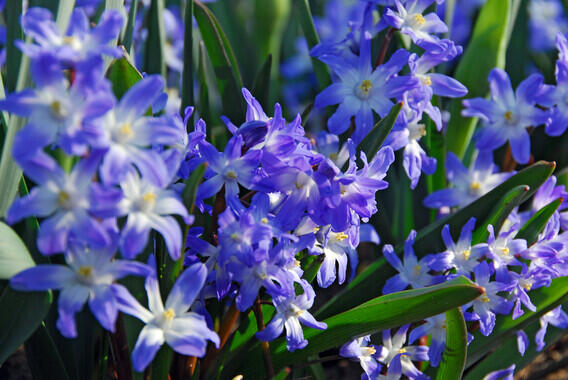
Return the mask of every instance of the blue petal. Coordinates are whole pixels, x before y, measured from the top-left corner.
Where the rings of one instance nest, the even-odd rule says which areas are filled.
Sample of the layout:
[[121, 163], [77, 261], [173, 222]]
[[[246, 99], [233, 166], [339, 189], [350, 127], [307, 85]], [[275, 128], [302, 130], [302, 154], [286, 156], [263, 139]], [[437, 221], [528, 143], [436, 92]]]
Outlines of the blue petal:
[[179, 276], [169, 294], [165, 304], [166, 309], [172, 308], [176, 313], [176, 314], [187, 311], [201, 290], [205, 282], [207, 275], [207, 271], [206, 266], [200, 263], [196, 263], [185, 269], [183, 273]]
[[90, 309], [102, 326], [107, 330], [114, 333], [115, 329], [115, 323], [118, 313], [118, 311], [115, 298], [110, 286], [106, 285], [101, 285], [99, 286], [95, 286], [92, 290], [93, 294], [89, 300], [89, 305]]
[[54, 289], [61, 289], [72, 284], [76, 277], [74, 272], [66, 266], [60, 265], [49, 265], [39, 265], [25, 270], [17, 274], [10, 279], [10, 286], [16, 290], [27, 291], [32, 291]]
[[159, 328], [152, 325], [146, 325], [141, 331], [134, 348], [132, 352], [132, 363], [133, 367], [136, 371], [141, 372], [149, 365], [160, 348], [165, 341], [164, 331]]

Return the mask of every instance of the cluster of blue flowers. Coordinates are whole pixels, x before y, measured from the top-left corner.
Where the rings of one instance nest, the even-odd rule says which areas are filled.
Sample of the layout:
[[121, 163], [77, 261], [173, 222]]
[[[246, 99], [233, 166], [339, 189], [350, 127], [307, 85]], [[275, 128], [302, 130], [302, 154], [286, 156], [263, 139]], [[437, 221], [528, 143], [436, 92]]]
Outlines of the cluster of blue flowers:
[[[59, 289], [57, 329], [67, 338], [77, 337], [75, 316], [86, 304], [102, 327], [113, 333], [119, 312], [131, 315], [145, 323], [132, 352], [133, 369], [144, 371], [165, 342], [180, 354], [204, 357], [209, 341], [219, 347], [220, 342], [204, 304], [212, 299], [235, 304], [243, 313], [262, 299], [271, 301], [276, 315], [256, 336], [261, 341], [271, 341], [285, 333], [288, 351], [303, 349], [307, 344], [301, 325], [322, 330], [328, 327], [310, 313], [316, 294], [311, 278], [305, 276], [300, 260], [318, 259], [317, 285], [323, 289], [355, 276], [359, 260], [357, 250], [360, 241], [379, 244], [379, 235], [367, 221], [378, 211], [376, 194], [389, 186], [385, 178], [398, 150], [412, 189], [417, 187], [422, 173], [434, 174], [438, 162], [419, 145], [427, 130], [423, 120], [429, 118], [440, 132], [447, 120], [440, 109], [440, 97], [462, 98], [468, 91], [460, 82], [432, 69], [452, 62], [463, 50], [453, 40], [440, 37], [449, 30], [436, 12], [426, 12], [435, 0], [367, 0], [351, 6], [345, 17], [318, 20], [319, 29], [344, 24], [345, 39], [328, 38], [309, 52], [331, 68], [333, 83], [315, 97], [315, 108], [338, 105], [327, 121], [328, 131], [306, 134], [299, 115], [289, 122], [277, 102], [270, 117], [247, 89], [241, 91], [247, 105], [245, 122], [238, 125], [223, 117], [229, 139], [222, 152], [207, 140], [207, 128], [202, 118], [186, 131], [194, 109], [188, 106], [183, 119], [177, 113], [180, 101], [160, 75], [146, 75], [117, 100], [107, 77], [104, 57], [119, 58], [125, 53], [115, 45], [125, 21], [119, 11], [105, 10], [96, 26], [91, 27], [86, 8], [75, 9], [66, 33], [61, 33], [48, 10], [30, 7], [22, 18], [22, 29], [34, 41], [17, 43], [29, 60], [34, 87], [10, 95], [0, 102], [0, 109], [27, 119], [13, 141], [13, 157], [33, 185], [29, 193], [16, 199], [6, 215], [10, 225], [32, 216], [41, 219], [36, 244], [41, 255], [64, 255], [61, 264], [40, 264], [11, 277], [10, 285], [20, 291]], [[466, 222], [457, 241], [446, 224], [441, 233], [447, 250], [417, 258], [413, 249], [416, 231], [409, 233], [401, 259], [390, 244], [383, 245], [383, 256], [399, 273], [385, 282], [384, 294], [436, 284], [464, 275], [486, 291], [482, 296], [463, 307], [464, 316], [486, 336], [493, 332], [497, 314], [510, 315], [514, 319], [535, 308], [529, 293], [568, 273], [568, 204], [563, 202], [533, 245], [515, 235], [539, 209], [560, 198], [568, 200], [568, 192], [551, 177], [536, 193], [529, 209], [515, 209], [499, 232], [489, 225], [487, 242], [471, 243], [476, 219]], [[500, 171], [493, 161], [493, 151], [508, 142], [517, 164], [530, 162], [530, 130], [542, 125], [549, 136], [560, 136], [568, 126], [568, 39], [559, 33], [555, 42], [560, 55], [556, 63], [556, 85], [545, 84], [542, 74], [532, 74], [513, 91], [507, 72], [495, 68], [489, 75], [491, 99], [465, 99], [463, 116], [480, 118], [483, 123], [476, 137], [476, 149], [469, 169], [453, 152], [445, 156], [448, 187], [426, 196], [424, 204], [446, 215], [476, 200], [515, 173]], [[426, 378], [413, 362], [429, 361], [434, 368], [440, 363], [446, 337], [443, 314], [420, 323], [382, 332], [382, 345], [373, 345], [368, 335], [342, 345], [340, 355], [359, 361], [368, 379]], [[175, 11], [166, 11], [169, 41], [166, 53], [173, 84], [183, 67], [183, 25]], [[379, 117], [384, 118], [398, 101], [403, 107], [382, 148], [370, 158], [359, 148]], [[182, 262], [184, 268], [163, 303], [155, 254], [162, 241], [171, 260]], [[212, 223], [212, 232], [198, 225], [182, 200], [185, 179], [204, 166], [204, 178], [196, 190], [196, 214]], [[387, 59], [388, 45], [382, 47], [376, 62], [372, 61], [371, 42], [381, 32], [387, 42], [396, 29], [416, 46], [412, 51], [397, 49]], [[535, 342], [542, 350], [547, 325], [568, 327], [568, 315], [559, 307], [544, 315]], [[118, 280], [130, 275], [142, 277], [148, 298], [147, 309]], [[519, 350], [522, 354], [530, 343], [527, 334], [519, 330]], [[302, 59], [286, 63], [293, 72], [303, 65]], [[482, 2], [477, 1], [460, 11], [468, 13]], [[510, 376], [514, 367], [491, 376]], [[430, 346], [415, 343], [430, 335]]]

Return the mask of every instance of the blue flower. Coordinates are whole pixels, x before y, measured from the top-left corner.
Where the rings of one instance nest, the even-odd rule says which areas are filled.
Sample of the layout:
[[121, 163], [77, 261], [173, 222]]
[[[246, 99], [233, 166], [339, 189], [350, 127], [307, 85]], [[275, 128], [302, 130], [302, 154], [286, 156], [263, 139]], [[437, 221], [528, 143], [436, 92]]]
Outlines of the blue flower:
[[264, 341], [269, 341], [274, 339], [280, 335], [285, 328], [286, 332], [287, 349], [291, 352], [305, 347], [308, 343], [304, 336], [300, 323], [312, 328], [323, 330], [328, 326], [323, 322], [318, 322], [307, 310], [312, 307], [315, 297], [315, 293], [310, 285], [305, 279], [300, 283], [304, 291], [301, 295], [289, 297], [274, 297], [273, 302], [276, 309], [276, 314], [265, 329], [256, 333], [257, 338]]
[[403, 49], [396, 51], [389, 61], [373, 70], [371, 64], [370, 35], [365, 34], [361, 41], [360, 57], [357, 57], [348, 52], [346, 57], [341, 57], [330, 55], [322, 56], [318, 58], [328, 64], [337, 75], [339, 80], [322, 91], [315, 99], [315, 106], [321, 108], [329, 105], [340, 104], [336, 111], [328, 120], [328, 127], [331, 133], [341, 134], [348, 129], [351, 117], [355, 116], [356, 129], [352, 137], [355, 143], [360, 143], [373, 127], [373, 110], [382, 117], [386, 116], [394, 103], [389, 99], [400, 97], [404, 92], [414, 88], [418, 85], [418, 81], [414, 78], [396, 75], [408, 62], [409, 53]]
[[132, 363], [135, 370], [141, 372], [148, 366], [162, 345], [166, 343], [175, 351], [183, 355], [203, 357], [206, 351], [207, 340], [212, 341], [218, 348], [220, 341], [218, 335], [208, 327], [204, 316], [188, 310], [195, 300], [204, 284], [208, 271], [202, 263], [196, 263], [184, 270], [182, 274], [177, 279], [164, 304], [161, 297], [158, 282], [155, 276], [148, 276], [145, 285], [148, 301], [149, 310], [143, 307], [128, 291], [123, 285], [116, 285], [115, 293], [120, 311], [140, 319], [145, 325], [139, 335], [132, 353]]
[[26, 161], [20, 162], [22, 169], [38, 186], [34, 187], [27, 196], [16, 199], [8, 211], [7, 218], [8, 223], [13, 223], [30, 216], [37, 216], [46, 218], [41, 222], [37, 239], [38, 248], [42, 253], [47, 255], [65, 251], [70, 237], [83, 239], [97, 247], [102, 247], [109, 243], [109, 236], [103, 227], [91, 214], [96, 203], [93, 198], [92, 179], [102, 155], [100, 151], [91, 153], [89, 157], [80, 160], [73, 168], [71, 173], [67, 173], [48, 155], [40, 150], [34, 157]]
[[68, 30], [65, 35], [61, 35], [56, 24], [53, 20], [51, 14], [48, 9], [35, 7], [27, 10], [22, 17], [22, 27], [26, 35], [33, 38], [36, 44], [17, 42], [18, 47], [27, 55], [34, 58], [41, 54], [47, 53], [54, 54], [60, 62], [67, 64], [74, 65], [94, 56], [98, 56], [102, 53], [114, 57], [118, 57], [123, 54], [120, 49], [109, 45], [109, 42], [118, 38], [124, 19], [118, 10], [107, 10], [102, 14], [97, 26], [90, 30], [90, 22], [87, 16], [81, 8], [75, 9], [72, 15]]
[[480, 131], [477, 137], [476, 148], [486, 150], [494, 150], [509, 140], [514, 159], [521, 164], [528, 163], [530, 156], [530, 138], [526, 128], [539, 126], [546, 123], [549, 117], [547, 112], [535, 107], [542, 87], [543, 77], [539, 74], [533, 74], [521, 82], [515, 92], [513, 92], [510, 80], [506, 72], [501, 69], [495, 68], [489, 73], [489, 82], [491, 90], [491, 100], [480, 98], [467, 99], [463, 101], [465, 107], [462, 112], [462, 116], [479, 117], [484, 120], [484, 126]]
[[388, 7], [383, 17], [386, 24], [401, 30], [401, 32], [410, 36], [417, 45], [422, 46], [424, 42], [436, 43], [440, 40], [438, 38], [431, 33], [446, 33], [448, 29], [444, 22], [434, 13], [430, 13], [425, 16], [421, 15], [434, 0], [408, 0], [405, 5], [399, 0], [394, 0], [396, 7], [396, 11]]
[[378, 360], [383, 363], [389, 366], [387, 374], [391, 372], [391, 366], [396, 363], [397, 368], [400, 361], [401, 373], [412, 379], [422, 375], [423, 376], [422, 372], [416, 368], [412, 361], [429, 361], [428, 346], [405, 346], [407, 338], [407, 331], [411, 325], [403, 325], [391, 338], [391, 333], [390, 329], [384, 330], [382, 334], [383, 341], [383, 345], [378, 348]]
[[362, 380], [370, 379], [374, 379], [380, 376], [381, 366], [376, 360], [377, 346], [370, 344], [370, 335], [361, 337], [346, 343], [340, 349], [340, 355], [347, 358], [358, 360], [366, 375], [362, 375]]
[[439, 190], [427, 196], [424, 200], [424, 205], [431, 208], [439, 208], [445, 206], [453, 207], [455, 206], [462, 207], [472, 202], [488, 192], [511, 176], [514, 173], [498, 173], [499, 169], [493, 162], [491, 151], [480, 151], [477, 157], [469, 169], [466, 169], [457, 156], [452, 152], [448, 152], [446, 160], [446, 173], [448, 180], [455, 187]]
[[117, 248], [115, 244], [111, 244], [99, 250], [90, 248], [82, 244], [73, 244], [65, 256], [68, 265], [49, 264], [36, 266], [23, 271], [14, 276], [10, 280], [10, 284], [15, 290], [30, 291], [56, 289], [61, 291], [58, 300], [59, 317], [56, 326], [64, 337], [73, 338], [77, 336], [77, 331], [74, 316], [76, 312], [80, 311], [88, 300], [90, 309], [101, 325], [109, 331], [114, 332], [116, 318], [118, 314], [117, 301], [114, 292], [116, 285], [114, 281], [128, 275], [150, 276], [153, 272], [153, 268], [138, 262], [112, 259]]
[[427, 286], [432, 283], [432, 276], [428, 274], [429, 270], [427, 263], [429, 258], [425, 257], [418, 261], [414, 252], [413, 246], [416, 235], [416, 231], [412, 230], [409, 234], [404, 246], [404, 262], [401, 261], [390, 244], [386, 244], [383, 248], [383, 253], [386, 259], [399, 273], [387, 280], [383, 290], [384, 295], [406, 289], [409, 285], [415, 289]]

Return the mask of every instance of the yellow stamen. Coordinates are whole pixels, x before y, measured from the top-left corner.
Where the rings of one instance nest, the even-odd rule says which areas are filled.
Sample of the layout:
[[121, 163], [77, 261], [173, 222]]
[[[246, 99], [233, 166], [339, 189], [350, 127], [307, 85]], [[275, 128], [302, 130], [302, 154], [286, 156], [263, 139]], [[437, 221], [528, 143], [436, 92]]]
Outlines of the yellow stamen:
[[490, 301], [489, 297], [485, 294], [483, 294], [480, 298], [482, 302], [486, 303], [490, 302]]
[[81, 266], [78, 271], [79, 274], [84, 277], [88, 277], [91, 276], [93, 269], [91, 266]]
[[314, 233], [317, 233], [320, 229], [320, 227], [314, 227], [313, 230]]
[[504, 116], [507, 121], [512, 121], [513, 119], [513, 115], [512, 111], [507, 111]]
[[169, 308], [170, 309], [165, 310], [162, 314], [165, 319], [169, 321], [173, 320], [175, 316], [175, 313], [173, 309]]
[[413, 268], [414, 273], [417, 275], [419, 274], [421, 270], [421, 266], [417, 264], [417, 266], [416, 264]]
[[422, 14], [415, 14], [413, 17], [414, 24], [419, 27], [422, 27], [427, 22]]
[[398, 353], [403, 354], [407, 352], [408, 351], [404, 348], [402, 348], [398, 350]]
[[120, 133], [125, 136], [128, 137], [132, 137], [134, 134], [133, 129], [132, 131], [131, 124], [129, 123], [123, 123], [120, 129]]
[[372, 82], [368, 79], [364, 79], [359, 87], [359, 88], [365, 95], [369, 95], [368, 94], [373, 87], [373, 86]]
[[226, 173], [226, 177], [233, 180], [237, 178], [237, 176], [235, 172], [231, 170]]
[[56, 118], [61, 119], [65, 117], [64, 110], [64, 108], [60, 101], [55, 100], [50, 104], [50, 108], [52, 113]]
[[425, 76], [422, 80], [422, 84], [426, 86], [431, 86], [432, 84], [432, 82], [429, 76]]
[[508, 256], [510, 252], [510, 251], [508, 247], [505, 247], [501, 249], [502, 253], [506, 256]]
[[532, 283], [527, 283], [529, 282], [525, 283], [521, 286], [527, 291], [531, 290], [532, 286]]
[[348, 238], [349, 236], [343, 232], [339, 232], [341, 233], [337, 233], [336, 238], [338, 241], [342, 241]]
[[468, 260], [471, 254], [471, 251], [472, 250], [468, 249], [463, 252], [463, 253], [465, 260]]
[[68, 202], [70, 199], [70, 195], [65, 191], [62, 190], [58, 193], [57, 202], [60, 208], [61, 207], [65, 207], [65, 206]]
[[268, 219], [265, 217], [263, 217], [260, 221], [262, 222], [260, 223], [266, 224], [268, 223]]
[[156, 194], [155, 194], [152, 192], [148, 192], [143, 195], [143, 199], [145, 202], [153, 205], [155, 203], [156, 199]]
[[470, 184], [470, 190], [480, 190], [481, 188], [481, 183], [477, 181], [475, 181]]

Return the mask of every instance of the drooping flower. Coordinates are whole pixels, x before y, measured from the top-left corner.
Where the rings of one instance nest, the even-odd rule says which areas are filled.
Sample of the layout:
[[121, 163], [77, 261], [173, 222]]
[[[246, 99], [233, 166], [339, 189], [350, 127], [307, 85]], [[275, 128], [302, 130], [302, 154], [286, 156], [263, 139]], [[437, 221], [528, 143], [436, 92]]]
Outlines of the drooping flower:
[[340, 355], [347, 358], [358, 360], [367, 377], [362, 376], [362, 380], [374, 379], [380, 376], [381, 366], [377, 361], [376, 353], [377, 351], [377, 346], [370, 344], [370, 335], [362, 337], [346, 343], [340, 349]]

